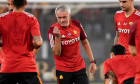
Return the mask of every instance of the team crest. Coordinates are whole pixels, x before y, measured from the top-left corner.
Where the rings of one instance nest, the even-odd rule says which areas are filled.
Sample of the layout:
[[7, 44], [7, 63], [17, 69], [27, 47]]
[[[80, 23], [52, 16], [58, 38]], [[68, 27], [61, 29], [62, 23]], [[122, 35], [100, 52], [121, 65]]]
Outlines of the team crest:
[[73, 32], [75, 33], [73, 34], [77, 34], [77, 31], [75, 29]]
[[63, 79], [63, 77], [64, 76], [60, 75], [59, 79]]
[[133, 23], [134, 22], [129, 22], [129, 26], [131, 26]]

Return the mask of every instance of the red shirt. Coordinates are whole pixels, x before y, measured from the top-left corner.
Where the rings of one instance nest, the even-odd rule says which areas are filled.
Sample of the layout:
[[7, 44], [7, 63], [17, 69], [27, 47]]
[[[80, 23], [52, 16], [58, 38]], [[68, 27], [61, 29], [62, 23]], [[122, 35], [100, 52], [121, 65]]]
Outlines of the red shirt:
[[130, 45], [136, 46], [137, 58], [137, 72], [135, 80], [135, 83], [138, 84], [140, 83], [140, 20], [138, 21], [134, 24], [131, 26], [130, 31], [129, 44]]
[[[0, 16], [9, 14], [9, 12], [4, 13], [0, 14]], [[1, 63], [2, 56], [1, 58], [1, 52], [0, 55], [0, 65]], [[0, 38], [1, 42], [2, 40], [2, 38]]]
[[53, 54], [55, 60], [55, 64], [56, 70], [68, 72], [72, 72], [77, 71], [81, 69], [85, 68], [85, 64], [83, 59], [80, 54], [80, 40], [83, 40], [87, 38], [85, 33], [80, 23], [76, 20], [70, 20], [70, 25], [66, 28], [61, 27], [59, 24], [60, 23], [57, 23], [51, 26], [48, 31], [48, 37], [51, 47], [52, 48], [53, 48], [55, 40], [55, 37], [53, 33], [53, 29], [56, 25], [60, 31], [61, 35], [61, 45], [62, 49], [61, 54], [60, 56], [55, 56], [57, 55]]
[[139, 11], [135, 9], [135, 11], [128, 17], [125, 16], [125, 12], [121, 11], [117, 11], [115, 15], [115, 27], [116, 31], [120, 32], [119, 33], [118, 44], [119, 44], [125, 47], [126, 49], [126, 54], [127, 56], [131, 56], [130, 52], [129, 51], [128, 44], [129, 38], [130, 26], [138, 19], [140, 19], [140, 13], [139, 15], [140, 12]]
[[35, 57], [33, 51], [33, 36], [39, 35], [40, 37], [40, 33], [39, 24], [36, 18], [31, 14], [26, 12], [22, 12], [18, 13], [16, 12], [15, 12], [8, 14], [4, 14], [0, 16], [0, 33], [2, 36], [2, 47], [1, 51], [2, 57], [1, 64], [2, 62], [1, 68], [1, 72], [4, 73], [9, 73], [26, 72], [37, 72], [36, 67]]
[[105, 61], [103, 66], [104, 68], [104, 75], [106, 75], [108, 71], [111, 71], [112, 70], [117, 78], [118, 82], [118, 84], [124, 83], [123, 82], [123, 81], [129, 78], [135, 77], [136, 71], [135, 72], [136, 68], [136, 65], [135, 60], [132, 59], [124, 55], [118, 55], [114, 57]]

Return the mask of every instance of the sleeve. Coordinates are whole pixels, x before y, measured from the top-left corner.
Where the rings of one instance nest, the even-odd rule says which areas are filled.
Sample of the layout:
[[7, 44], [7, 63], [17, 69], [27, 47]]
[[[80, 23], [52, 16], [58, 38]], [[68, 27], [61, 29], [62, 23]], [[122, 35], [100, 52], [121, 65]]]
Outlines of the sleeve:
[[40, 28], [39, 23], [35, 17], [34, 16], [31, 22], [31, 32], [32, 36], [40, 36]]
[[129, 41], [129, 45], [134, 45], [135, 47], [135, 35], [137, 27], [137, 22], [135, 22], [130, 28]]
[[107, 72], [111, 70], [112, 70], [112, 69], [107, 60], [106, 60], [103, 65], [104, 69], [104, 76], [106, 76]]
[[118, 31], [117, 20], [117, 14], [115, 14], [114, 19], [115, 26], [115, 30]]
[[48, 31], [48, 37], [49, 43], [52, 49], [54, 46], [55, 38], [53, 32], [53, 27], [50, 27]]
[[81, 28], [80, 37], [81, 40], [87, 39], [87, 36], [81, 24], [80, 23]]
[[80, 28], [81, 32], [80, 30], [80, 40], [88, 39], [87, 38], [87, 36], [83, 28], [83, 27], [79, 21], [75, 20], [73, 20], [73, 21], [78, 28]]

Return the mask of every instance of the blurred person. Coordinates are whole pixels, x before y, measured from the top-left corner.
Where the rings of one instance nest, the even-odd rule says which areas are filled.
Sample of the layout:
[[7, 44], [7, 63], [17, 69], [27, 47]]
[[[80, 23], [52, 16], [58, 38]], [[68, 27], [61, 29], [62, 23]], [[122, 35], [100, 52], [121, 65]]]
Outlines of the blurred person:
[[95, 60], [93, 57], [93, 55], [86, 35], [80, 22], [76, 20], [71, 20], [71, 8], [66, 5], [59, 5], [55, 10], [56, 17], [58, 22], [50, 27], [48, 31], [48, 37], [50, 45], [52, 49], [54, 58], [55, 60], [55, 64], [57, 80], [58, 84], [74, 84], [72, 83], [79, 84], [89, 84], [88, 78], [87, 75], [84, 61], [80, 54], [80, 40], [84, 49], [90, 61], [90, 70], [89, 70], [91, 74], [94, 74], [96, 70], [96, 67]]
[[[9, 11], [5, 13], [4, 13], [1, 15], [8, 13], [12, 13], [13, 9], [13, 5], [12, 2], [11, 4], [12, 0], [7, 0], [7, 6]], [[0, 34], [0, 50], [1, 52], [2, 42], [2, 38]], [[1, 59], [1, 53], [0, 56], [0, 71], [1, 69], [1, 61], [2, 57]]]
[[131, 57], [132, 57], [132, 56], [129, 51], [128, 42], [129, 38], [130, 26], [138, 19], [140, 19], [140, 15], [139, 14], [140, 12], [136, 9], [135, 9], [133, 4], [134, 2], [134, 0], [119, 0], [121, 9], [123, 10], [119, 11], [116, 12], [114, 20], [115, 22], [116, 36], [114, 40], [114, 45], [117, 44], [119, 44], [125, 47], [126, 49], [126, 56]]
[[[104, 76], [105, 76], [105, 78], [108, 78], [108, 80], [107, 79], [105, 79], [105, 84], [134, 84], [134, 79], [136, 74], [136, 61], [126, 56], [126, 50], [125, 47], [123, 47], [122, 45], [118, 45], [118, 44], [113, 46], [111, 49], [110, 57], [112, 58], [108, 59], [104, 63], [103, 67], [104, 67]], [[109, 83], [106, 83], [106, 82], [108, 82], [109, 79]]]
[[1, 63], [2, 63], [1, 67], [0, 80], [0, 84], [16, 84], [18, 81], [18, 84], [42, 84], [38, 73], [37, 72], [35, 58], [35, 56], [39, 50], [39, 49], [42, 44], [42, 39], [40, 33], [40, 29], [39, 24], [36, 18], [31, 14], [24, 11], [26, 4], [27, 6], [27, 1], [25, 0], [12, 0], [11, 4], [13, 5], [13, 12], [11, 13], [0, 14], [0, 33], [2, 36], [2, 45], [1, 52], [2, 58]]
[[129, 44], [130, 53], [134, 56], [138, 57], [137, 58], [137, 62], [135, 63], [137, 63], [136, 68], [137, 66], [136, 70], [136, 74], [137, 72], [135, 80], [135, 84], [140, 84], [140, 38], [139, 40], [140, 36], [140, 20], [139, 20], [137, 21], [131, 26], [130, 31]]

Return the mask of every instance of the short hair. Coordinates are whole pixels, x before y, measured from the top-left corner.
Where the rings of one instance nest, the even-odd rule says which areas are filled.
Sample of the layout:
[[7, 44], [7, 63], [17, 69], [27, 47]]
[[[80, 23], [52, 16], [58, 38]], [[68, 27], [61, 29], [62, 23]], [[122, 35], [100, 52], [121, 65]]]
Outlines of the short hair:
[[25, 5], [26, 1], [27, 0], [13, 0], [13, 5], [18, 9], [23, 6]]
[[55, 15], [59, 10], [60, 12], [65, 11], [69, 14], [71, 14], [71, 10], [69, 6], [65, 5], [61, 5], [57, 6], [55, 10]]
[[113, 54], [116, 55], [126, 55], [126, 51], [125, 47], [122, 46], [122, 45], [116, 44], [118, 45], [114, 45], [111, 49], [111, 52], [115, 53]]

